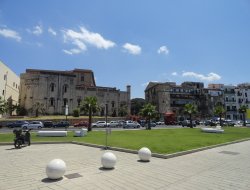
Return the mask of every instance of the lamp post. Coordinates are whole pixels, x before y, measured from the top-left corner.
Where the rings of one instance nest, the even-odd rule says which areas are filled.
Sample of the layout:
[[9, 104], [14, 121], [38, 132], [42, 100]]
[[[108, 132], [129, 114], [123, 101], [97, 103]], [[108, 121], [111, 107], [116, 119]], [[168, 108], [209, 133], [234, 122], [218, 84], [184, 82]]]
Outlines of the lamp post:
[[108, 149], [108, 144], [107, 146], [108, 142], [107, 143], [108, 140], [108, 134], [110, 133], [110, 129], [107, 124], [107, 120], [108, 110], [108, 105], [106, 102], [105, 107], [105, 115], [106, 129], [106, 145], [105, 149]]
[[[68, 110], [68, 105], [66, 103], [65, 107], [65, 111], [66, 121], [67, 123]], [[67, 126], [65, 124], [65, 130], [67, 130]]]
[[89, 108], [89, 122], [88, 131], [91, 131], [92, 130], [91, 126], [92, 120], [92, 108], [91, 104], [88, 104]]
[[152, 113], [150, 111], [148, 114], [149, 119], [148, 122], [149, 122], [148, 125], [148, 130], [151, 130], [151, 121], [150, 121]]

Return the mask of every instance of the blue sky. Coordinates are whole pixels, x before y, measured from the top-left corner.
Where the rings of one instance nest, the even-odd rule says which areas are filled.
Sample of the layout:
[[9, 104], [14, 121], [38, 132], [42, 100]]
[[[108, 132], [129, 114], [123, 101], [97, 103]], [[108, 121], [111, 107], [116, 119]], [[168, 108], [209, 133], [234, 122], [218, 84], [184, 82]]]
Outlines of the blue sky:
[[132, 93], [132, 98], [144, 97], [144, 91], [148, 82], [153, 81], [163, 82], [170, 81], [180, 84], [185, 81], [198, 81], [206, 84], [213, 83], [235, 84], [249, 82], [250, 44], [250, 0], [244, 0], [122, 0], [90, 0], [63, 0], [45, 0], [41, 1], [35, 0], [25, 0], [21, 1], [9, 0], [0, 0], [0, 60], [10, 67], [18, 75], [28, 69], [69, 70], [76, 68], [93, 70], [97, 86], [117, 87], [122, 90], [126, 90], [126, 85], [131, 85]]

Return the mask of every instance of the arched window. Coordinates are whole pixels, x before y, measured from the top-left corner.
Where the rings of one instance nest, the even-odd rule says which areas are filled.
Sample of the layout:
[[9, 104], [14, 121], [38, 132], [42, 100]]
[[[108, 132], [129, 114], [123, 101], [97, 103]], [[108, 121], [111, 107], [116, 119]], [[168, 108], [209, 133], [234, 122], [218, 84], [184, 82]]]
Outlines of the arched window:
[[50, 86], [50, 91], [53, 92], [54, 92], [55, 88], [55, 84], [53, 83], [51, 83]]
[[50, 98], [50, 106], [54, 106], [55, 104], [55, 99], [54, 98]]
[[63, 92], [66, 93], [67, 93], [68, 89], [68, 85], [66, 83], [63, 87]]

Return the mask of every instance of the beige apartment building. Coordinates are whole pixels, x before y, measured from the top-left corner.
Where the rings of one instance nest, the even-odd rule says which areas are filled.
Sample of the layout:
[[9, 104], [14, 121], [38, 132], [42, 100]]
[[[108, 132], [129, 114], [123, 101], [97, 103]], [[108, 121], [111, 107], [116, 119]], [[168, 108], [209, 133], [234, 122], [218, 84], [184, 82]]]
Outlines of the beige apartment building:
[[96, 115], [104, 115], [105, 105], [106, 103], [108, 107], [108, 115], [117, 116], [121, 108], [126, 108], [128, 113], [130, 113], [130, 99], [131, 89], [129, 85], [127, 86], [126, 91], [120, 91], [119, 89], [108, 87], [104, 87], [96, 86], [93, 70], [80, 69], [76, 69], [68, 71], [48, 70], [43, 70], [27, 69], [26, 73], [22, 73], [20, 77], [20, 105], [24, 107], [26, 110], [30, 110], [34, 104], [38, 102], [45, 105], [45, 112], [48, 114], [64, 114], [66, 105], [68, 106], [69, 110], [69, 114], [72, 114], [73, 110], [78, 107], [83, 99], [88, 96], [96, 96], [98, 100], [98, 103], [101, 107], [101, 111]]
[[14, 73], [9, 67], [2, 62], [0, 60], [0, 96], [6, 101], [14, 105], [18, 104], [19, 96], [19, 90], [20, 80], [19, 76]]

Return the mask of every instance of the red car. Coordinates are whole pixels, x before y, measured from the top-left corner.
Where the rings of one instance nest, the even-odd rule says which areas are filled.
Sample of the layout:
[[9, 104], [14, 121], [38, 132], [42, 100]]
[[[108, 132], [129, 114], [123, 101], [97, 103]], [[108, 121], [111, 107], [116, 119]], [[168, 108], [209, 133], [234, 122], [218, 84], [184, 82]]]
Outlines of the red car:
[[89, 122], [87, 121], [81, 121], [77, 123], [74, 123], [74, 127], [88, 127], [89, 126]]

